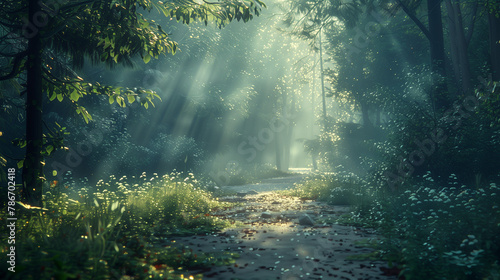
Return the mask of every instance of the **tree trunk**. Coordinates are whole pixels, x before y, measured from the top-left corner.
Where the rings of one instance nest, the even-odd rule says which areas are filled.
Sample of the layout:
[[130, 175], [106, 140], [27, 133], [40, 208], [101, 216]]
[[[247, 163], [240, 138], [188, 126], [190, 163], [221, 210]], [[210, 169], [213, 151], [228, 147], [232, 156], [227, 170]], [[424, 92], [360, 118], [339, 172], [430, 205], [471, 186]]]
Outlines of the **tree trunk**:
[[446, 75], [445, 64], [444, 62], [446, 57], [444, 49], [443, 28], [441, 10], [441, 1], [431, 0], [427, 0], [429, 27], [429, 36], [431, 63], [431, 69], [433, 73], [433, 81], [434, 87], [432, 90], [431, 95], [433, 100], [434, 106], [437, 111], [441, 111], [447, 108], [449, 104], [449, 98], [445, 79]]
[[443, 31], [441, 5], [442, 0], [427, 0], [427, 5], [429, 25], [428, 30], [425, 26], [410, 10], [401, 0], [397, 0], [398, 3], [404, 11], [412, 20], [427, 38], [429, 40], [431, 61], [431, 69], [433, 73], [433, 84], [434, 86], [430, 94], [430, 97], [435, 111], [441, 111], [446, 110], [451, 102], [448, 95], [448, 91], [445, 79], [446, 75], [445, 66], [444, 62], [446, 57], [444, 48]]
[[291, 125], [288, 125], [285, 131], [286, 131], [286, 133], [284, 141], [284, 150], [283, 161], [282, 165], [283, 171], [288, 171], [290, 167], [290, 156], [291, 144], [291, 140], [293, 132], [293, 125], [289, 124]]
[[452, 55], [455, 72], [455, 78], [459, 87], [459, 92], [462, 94], [470, 93], [472, 89], [470, 68], [467, 51], [468, 46], [464, 32], [462, 16], [459, 0], [452, 2], [449, 0], [445, 0], [449, 21], [448, 19], [450, 34], [450, 43], [453, 51], [456, 53]]
[[[42, 151], [43, 143], [42, 100], [43, 96], [42, 89], [42, 45], [40, 33], [38, 31], [34, 36], [29, 39], [28, 46], [27, 75], [26, 123], [26, 154], [22, 171], [23, 191], [23, 196], [27, 203], [34, 206], [42, 206], [43, 160]], [[29, 20], [34, 19], [41, 10], [37, 0], [29, 0]]]
[[325, 132], [328, 131], [327, 124], [327, 120], [326, 101], [326, 96], [324, 82], [324, 76], [323, 61], [322, 42], [321, 29], [320, 31], [319, 37], [320, 55], [320, 68], [321, 72], [320, 74], [321, 78], [322, 98], [323, 118], [324, 124], [324, 128]]
[[282, 132], [276, 132], [275, 135], [275, 141], [276, 159], [276, 167], [278, 170], [282, 170], [283, 167], [282, 162], [282, 143], [280, 135], [280, 133], [284, 133]]
[[373, 124], [371, 122], [369, 118], [369, 107], [366, 103], [362, 102], [359, 102], [360, 104], [362, 115], [363, 128], [367, 131], [371, 130], [373, 128]]
[[495, 11], [491, 11], [489, 14], [489, 26], [490, 52], [492, 79], [495, 81], [500, 81], [500, 17], [495, 16]]

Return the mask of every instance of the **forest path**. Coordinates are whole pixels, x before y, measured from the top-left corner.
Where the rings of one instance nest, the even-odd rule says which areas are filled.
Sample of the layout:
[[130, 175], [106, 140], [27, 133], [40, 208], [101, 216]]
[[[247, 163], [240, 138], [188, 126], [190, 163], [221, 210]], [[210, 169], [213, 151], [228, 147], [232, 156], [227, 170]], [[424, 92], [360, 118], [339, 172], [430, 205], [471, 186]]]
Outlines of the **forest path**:
[[293, 183], [300, 181], [303, 175], [284, 178], [277, 178], [266, 180], [261, 183], [230, 188], [239, 193], [235, 196], [222, 197], [220, 201], [241, 202], [240, 206], [212, 213], [219, 218], [242, 222], [242, 226], [234, 227], [212, 235], [181, 237], [170, 239], [171, 245], [182, 244], [195, 252], [237, 252], [240, 256], [232, 266], [213, 267], [207, 271], [193, 271], [192, 274], [203, 273], [203, 279], [218, 279], [223, 280], [238, 279], [242, 280], [301, 279], [398, 279], [394, 276], [383, 276], [380, 268], [387, 264], [381, 261], [367, 261], [349, 260], [349, 256], [371, 253], [373, 249], [359, 246], [354, 242], [378, 238], [370, 229], [338, 225], [324, 222], [337, 218], [349, 210], [348, 206], [333, 206], [310, 200], [301, 200], [295, 197], [285, 196], [274, 191], [293, 187]]

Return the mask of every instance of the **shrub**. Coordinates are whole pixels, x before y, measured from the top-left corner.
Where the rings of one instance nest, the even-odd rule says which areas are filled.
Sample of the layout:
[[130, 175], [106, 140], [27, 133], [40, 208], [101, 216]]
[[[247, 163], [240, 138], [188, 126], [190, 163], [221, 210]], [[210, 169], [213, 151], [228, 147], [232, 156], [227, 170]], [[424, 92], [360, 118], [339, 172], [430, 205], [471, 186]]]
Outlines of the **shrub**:
[[334, 175], [316, 174], [307, 179], [302, 183], [295, 186], [295, 188], [287, 192], [288, 194], [305, 199], [314, 199], [337, 205], [355, 205], [361, 207], [365, 207], [364, 205], [369, 202], [370, 199], [366, 192], [363, 181], [351, 174], [338, 174]]

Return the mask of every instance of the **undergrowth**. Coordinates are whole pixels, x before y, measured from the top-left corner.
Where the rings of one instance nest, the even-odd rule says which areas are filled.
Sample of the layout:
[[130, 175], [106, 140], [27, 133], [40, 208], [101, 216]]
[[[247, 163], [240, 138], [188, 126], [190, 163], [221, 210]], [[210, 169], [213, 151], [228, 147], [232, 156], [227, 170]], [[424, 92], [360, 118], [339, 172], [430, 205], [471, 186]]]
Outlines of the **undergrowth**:
[[375, 251], [364, 256], [355, 256], [354, 259], [378, 259], [388, 261], [390, 267], [397, 266], [406, 280], [419, 279], [451, 279], [455, 280], [486, 279], [500, 279], [500, 267], [498, 261], [500, 257], [500, 189], [494, 182], [474, 187], [459, 184], [455, 174], [450, 175], [447, 186], [435, 182], [428, 173], [419, 180], [415, 179], [412, 184], [406, 184], [400, 191], [391, 192], [377, 188], [370, 187], [361, 180], [354, 182], [338, 176], [330, 175], [318, 175], [299, 185], [289, 193], [304, 198], [315, 199], [334, 204], [351, 204], [352, 213], [343, 216], [333, 222], [344, 224], [376, 228], [381, 237]]
[[[191, 174], [172, 173], [161, 177], [155, 174], [149, 179], [144, 172], [139, 178], [116, 178], [112, 175], [108, 181], [99, 181], [94, 188], [85, 187], [78, 188], [79, 184], [71, 183], [66, 184], [54, 181], [47, 185], [47, 190], [44, 195], [44, 207], [28, 209], [17, 204], [16, 257], [16, 273], [7, 273], [7, 261], [1, 261], [2, 279], [125, 279], [184, 279], [201, 279], [201, 275], [188, 275], [188, 270], [230, 263], [238, 255], [234, 254], [215, 255], [206, 253], [198, 255], [175, 248], [163, 247], [154, 244], [178, 235], [207, 234], [226, 227], [227, 223], [209, 214], [216, 209], [230, 207], [230, 203], [221, 203]], [[9, 250], [7, 236], [3, 233], [1, 250], [4, 259]]]

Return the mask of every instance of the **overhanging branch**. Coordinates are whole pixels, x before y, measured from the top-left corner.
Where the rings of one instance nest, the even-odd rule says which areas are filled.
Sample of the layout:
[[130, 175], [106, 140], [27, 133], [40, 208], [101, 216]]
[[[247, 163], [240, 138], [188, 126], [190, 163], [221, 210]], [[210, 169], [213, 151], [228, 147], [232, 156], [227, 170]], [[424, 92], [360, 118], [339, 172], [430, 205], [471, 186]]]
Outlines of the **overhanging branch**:
[[10, 73], [4, 76], [0, 76], [0, 81], [8, 80], [13, 78], [17, 75], [19, 74], [20, 70], [21, 63], [23, 59], [27, 54], [27, 51], [23, 51], [23, 52], [17, 54], [14, 58], [13, 65], [12, 69]]
[[429, 31], [425, 26], [404, 4], [401, 0], [397, 0], [397, 2], [401, 7], [403, 10], [421, 30], [427, 38], [429, 40], [431, 40], [430, 32]]

